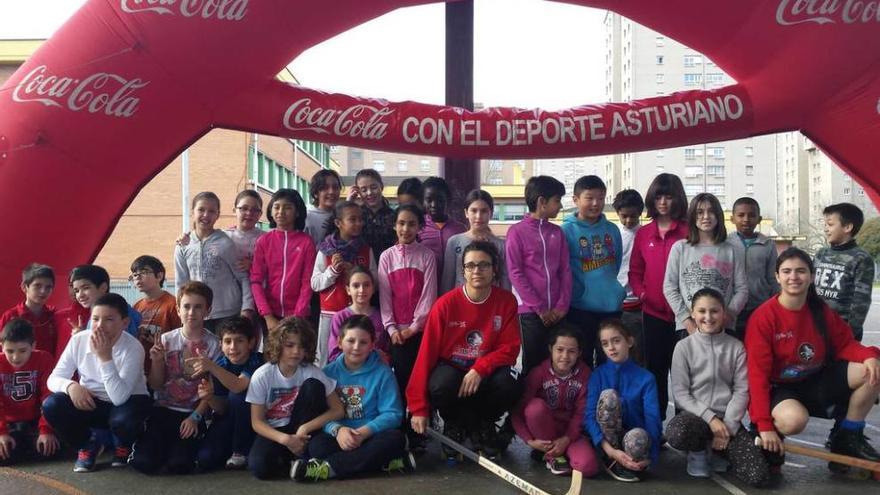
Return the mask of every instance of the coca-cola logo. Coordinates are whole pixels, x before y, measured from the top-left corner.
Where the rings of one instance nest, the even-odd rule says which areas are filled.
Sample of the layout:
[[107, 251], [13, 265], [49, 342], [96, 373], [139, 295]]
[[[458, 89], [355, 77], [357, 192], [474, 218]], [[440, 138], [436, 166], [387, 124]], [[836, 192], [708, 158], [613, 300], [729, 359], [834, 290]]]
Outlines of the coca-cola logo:
[[64, 108], [77, 112], [102, 113], [109, 116], [127, 118], [137, 113], [140, 98], [136, 96], [136, 91], [147, 86], [150, 82], [137, 78], [127, 79], [115, 74], [99, 72], [80, 79], [49, 74], [47, 66], [41, 65], [30, 71], [12, 92], [12, 99], [19, 103], [40, 103], [46, 106]]
[[807, 23], [825, 24], [834, 23], [850, 24], [880, 22], [880, 0], [780, 0], [776, 13], [776, 20], [779, 25], [789, 26]]
[[151, 12], [163, 15], [167, 14], [174, 15], [179, 14], [185, 17], [194, 17], [198, 16], [204, 19], [209, 19], [213, 18], [221, 20], [240, 21], [246, 16], [249, 0], [120, 0], [122, 10], [127, 13], [136, 13]]
[[312, 106], [311, 98], [301, 98], [289, 106], [284, 115], [283, 122], [284, 127], [292, 131], [311, 131], [322, 134], [331, 134], [356, 138], [380, 140], [387, 134], [388, 123], [383, 120], [395, 110], [385, 107], [376, 107], [364, 104], [357, 104], [344, 109], [326, 109]]

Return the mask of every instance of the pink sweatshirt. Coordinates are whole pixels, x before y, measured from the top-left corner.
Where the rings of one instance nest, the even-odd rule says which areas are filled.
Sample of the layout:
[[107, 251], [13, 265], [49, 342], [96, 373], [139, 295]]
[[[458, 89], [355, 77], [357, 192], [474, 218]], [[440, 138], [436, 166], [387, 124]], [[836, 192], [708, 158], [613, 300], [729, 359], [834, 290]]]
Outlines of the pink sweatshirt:
[[382, 253], [379, 260], [378, 270], [382, 323], [390, 335], [408, 327], [418, 331], [422, 330], [432, 306], [437, 298], [437, 278], [436, 259], [431, 249], [416, 243], [410, 244], [396, 244]]
[[296, 316], [309, 317], [311, 290], [310, 281], [316, 257], [316, 249], [310, 235], [297, 231], [284, 231], [276, 229], [269, 232], [258, 239], [254, 249], [254, 256], [250, 275], [251, 287], [255, 303], [260, 314], [265, 316], [271, 314], [277, 317]]
[[667, 302], [663, 291], [663, 287], [669, 254], [673, 246], [678, 240], [687, 238], [688, 230], [686, 222], [673, 220], [664, 238], [660, 237], [657, 221], [653, 221], [639, 229], [636, 233], [631, 254], [628, 278], [633, 294], [641, 300], [643, 312], [657, 318], [670, 322], [675, 321], [675, 315]]
[[580, 360], [568, 376], [560, 377], [553, 371], [551, 363], [548, 358], [530, 371], [526, 379], [525, 390], [520, 402], [513, 412], [512, 417], [512, 424], [518, 436], [527, 442], [536, 438], [528, 429], [525, 419], [525, 406], [534, 398], [541, 398], [553, 412], [552, 420], [567, 424], [565, 435], [572, 441], [576, 440], [582, 433], [581, 425], [583, 421], [586, 404], [587, 390], [590, 374], [590, 368]]

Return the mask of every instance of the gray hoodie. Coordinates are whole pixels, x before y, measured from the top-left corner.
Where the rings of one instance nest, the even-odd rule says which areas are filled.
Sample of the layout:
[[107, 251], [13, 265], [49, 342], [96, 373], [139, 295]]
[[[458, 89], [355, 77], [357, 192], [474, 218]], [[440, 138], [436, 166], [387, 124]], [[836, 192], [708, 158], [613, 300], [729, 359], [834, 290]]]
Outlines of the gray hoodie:
[[248, 273], [237, 270], [238, 252], [232, 240], [222, 230], [216, 230], [205, 239], [199, 239], [195, 232], [191, 233], [190, 242], [185, 246], [176, 246], [175, 251], [175, 279], [177, 288], [192, 280], [200, 281], [208, 285], [213, 290], [213, 300], [211, 312], [206, 319], [216, 319], [234, 315], [245, 309], [254, 310], [254, 305]]
[[749, 402], [747, 369], [745, 349], [740, 341], [724, 332], [709, 334], [698, 331], [678, 342], [673, 353], [671, 372], [672, 394], [676, 408], [689, 412], [701, 418], [708, 423], [716, 416], [724, 422], [731, 434], [735, 434], [739, 429]]
[[327, 236], [329, 228], [329, 222], [334, 212], [323, 210], [312, 205], [308, 205], [304, 232], [310, 236], [316, 246]]
[[690, 316], [692, 295], [704, 287], [713, 288], [722, 294], [728, 310], [735, 318], [744, 307], [748, 298], [748, 285], [745, 272], [744, 250], [728, 242], [708, 246], [688, 244], [685, 238], [674, 243], [669, 254], [663, 287], [663, 291], [669, 305], [675, 314], [677, 330], [685, 328], [685, 320]]

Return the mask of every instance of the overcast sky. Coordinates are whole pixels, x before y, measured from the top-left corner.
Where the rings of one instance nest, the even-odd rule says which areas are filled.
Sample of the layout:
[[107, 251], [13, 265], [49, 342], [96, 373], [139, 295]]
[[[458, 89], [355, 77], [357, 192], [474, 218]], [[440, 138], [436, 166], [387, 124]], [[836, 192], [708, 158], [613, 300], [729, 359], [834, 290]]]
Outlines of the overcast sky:
[[[604, 101], [604, 50], [603, 11], [542, 0], [475, 0], [475, 100], [487, 106], [539, 107], [553, 109]], [[433, 4], [399, 10], [355, 28], [307, 51], [291, 64], [291, 68], [302, 84], [319, 89], [394, 100], [410, 100], [442, 104], [444, 96], [444, 4]], [[0, 39], [41, 38], [50, 36], [85, 0], [0, 0]]]

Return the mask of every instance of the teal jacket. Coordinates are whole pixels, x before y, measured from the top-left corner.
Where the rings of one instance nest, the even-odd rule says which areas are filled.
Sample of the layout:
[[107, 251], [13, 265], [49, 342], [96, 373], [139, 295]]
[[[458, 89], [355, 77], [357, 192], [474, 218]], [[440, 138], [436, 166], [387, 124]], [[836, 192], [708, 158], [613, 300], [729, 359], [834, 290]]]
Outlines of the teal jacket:
[[626, 291], [617, 278], [623, 258], [623, 247], [619, 229], [602, 214], [596, 223], [591, 224], [572, 215], [565, 219], [562, 228], [568, 244], [570, 265], [573, 279], [571, 301], [571, 306], [579, 310], [608, 313], [621, 311], [623, 301], [626, 296]]

